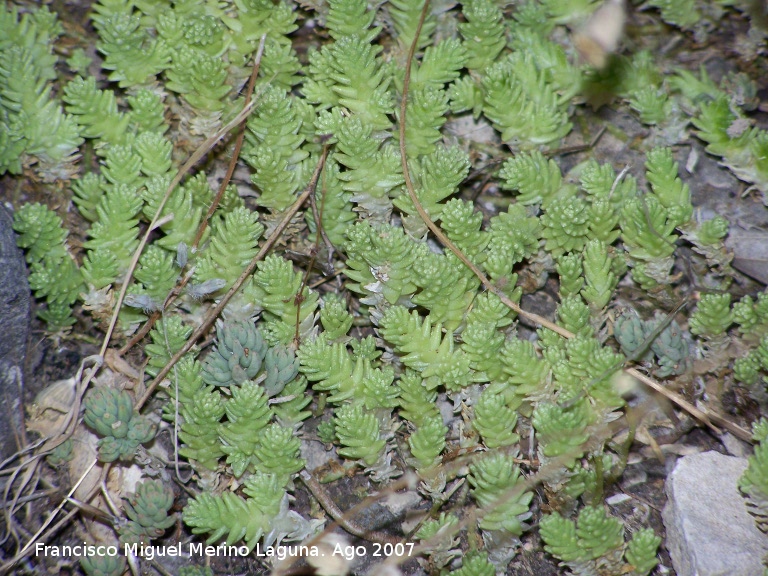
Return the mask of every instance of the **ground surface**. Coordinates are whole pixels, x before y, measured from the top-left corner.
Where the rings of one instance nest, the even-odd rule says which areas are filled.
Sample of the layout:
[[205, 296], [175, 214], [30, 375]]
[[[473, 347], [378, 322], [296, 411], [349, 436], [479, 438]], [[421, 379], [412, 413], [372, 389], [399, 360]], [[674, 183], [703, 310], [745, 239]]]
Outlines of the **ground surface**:
[[[726, 216], [733, 226], [732, 237], [746, 239], [732, 244], [736, 250], [735, 266], [748, 274], [736, 274], [731, 291], [736, 297], [761, 291], [768, 272], [768, 212], [758, 192], [743, 193], [748, 188], [703, 151], [702, 143], [693, 138], [676, 147], [675, 154], [682, 167], [693, 153], [699, 158], [689, 171], [681, 170], [681, 176], [691, 189], [695, 205], [708, 215], [712, 212]], [[625, 49], [647, 48], [656, 51], [669, 68], [674, 63], [695, 71], [702, 64], [717, 82], [728, 71], [745, 71], [758, 82], [758, 99], [768, 102], [768, 61], [764, 58], [745, 58], [737, 49], [737, 38], [745, 33], [749, 24], [743, 16], [732, 14], [703, 40], [661, 26], [656, 15], [632, 12]], [[663, 483], [678, 455], [697, 451], [712, 450], [728, 453], [720, 437], [686, 418], [677, 427], [657, 429], [659, 448], [637, 441], [631, 450], [628, 469], [618, 483], [606, 488], [608, 497], [624, 493], [629, 499], [618, 498], [612, 512], [630, 522], [639, 504], [648, 510], [648, 524], [663, 536], [664, 532], [660, 514], [665, 502]], [[594, 113], [584, 111], [583, 122], [573, 121], [577, 127], [563, 143], [563, 148], [588, 143], [605, 124], [616, 129], [605, 131], [591, 150], [558, 156], [563, 171], [589, 157], [621, 167], [640, 168], [643, 163], [643, 139], [649, 131], [625, 110], [607, 104]], [[72, 377], [83, 359], [97, 351], [101, 336], [88, 319], [82, 316], [73, 334], [63, 339], [48, 338], [39, 320], [32, 320], [24, 401], [29, 404], [39, 392], [55, 381]], [[759, 405], [724, 372], [719, 379], [700, 383], [711, 395], [706, 399], [741, 426], [748, 427], [760, 413]], [[67, 209], [68, 190], [55, 199], [39, 182], [12, 180], [7, 177], [0, 180], [0, 197], [14, 205], [31, 201], [44, 201], [67, 217], [74, 238], [83, 238], [83, 223]], [[523, 538], [523, 547], [508, 569], [507, 574], [546, 576], [562, 573], [555, 560], [544, 552], [537, 531], [532, 529]], [[342, 479], [327, 489], [342, 511], [357, 503], [369, 487], [364, 477]], [[51, 7], [61, 15], [68, 30], [77, 35], [89, 35], [86, 18], [88, 2], [56, 1]], [[557, 284], [553, 279], [541, 292], [523, 297], [523, 307], [551, 319], [557, 302]], [[466, 197], [476, 197], [478, 206], [490, 217], [503, 193], [480, 177], [465, 191]], [[22, 534], [37, 527], [46, 510], [59, 503], [60, 496], [57, 492], [48, 499], [34, 501], [17, 520], [28, 525]], [[217, 574], [267, 571], [257, 561], [215, 561], [211, 566]], [[662, 543], [658, 574], [673, 574], [670, 558]], [[75, 573], [77, 566], [57, 566], [53, 561], [46, 566], [50, 573]], [[67, 482], [53, 469], [45, 469], [41, 476], [52, 483]], [[297, 492], [297, 507], [311, 508], [303, 486]], [[761, 110], [753, 116], [759, 126], [768, 127], [768, 114]], [[71, 536], [70, 528], [64, 528], [56, 537], [66, 543]], [[414, 561], [403, 566], [405, 573], [416, 573], [420, 569]], [[376, 508], [370, 518], [359, 520], [363, 525], [383, 517]], [[141, 357], [137, 352], [127, 360], [141, 366]], [[42, 564], [26, 572], [20, 567], [21, 573], [42, 573]], [[533, 504], [540, 508], [544, 496], [540, 491]], [[698, 393], [692, 387], [682, 392], [692, 398]], [[179, 536], [174, 531], [168, 531], [169, 543]], [[630, 292], [622, 296], [632, 301], [638, 295]], [[455, 499], [467, 498], [466, 492], [458, 492]], [[654, 33], [642, 35], [644, 27]], [[6, 542], [6, 553], [14, 546]], [[363, 574], [365, 565], [356, 569]]]

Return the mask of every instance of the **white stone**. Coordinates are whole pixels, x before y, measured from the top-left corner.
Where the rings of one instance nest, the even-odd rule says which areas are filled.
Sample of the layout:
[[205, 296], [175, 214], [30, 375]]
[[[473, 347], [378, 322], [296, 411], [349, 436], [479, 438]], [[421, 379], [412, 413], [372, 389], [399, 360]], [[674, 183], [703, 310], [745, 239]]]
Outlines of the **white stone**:
[[738, 488], [738, 481], [747, 466], [747, 459], [728, 456], [711, 451], [681, 458], [666, 481], [667, 504], [662, 514], [667, 533], [666, 545], [678, 576], [758, 576], [763, 574], [762, 558], [768, 553], [768, 538], [758, 530]]
[[389, 509], [396, 518], [415, 508], [423, 501], [422, 497], [415, 491], [410, 491], [392, 493], [383, 500], [381, 504]]
[[730, 455], [737, 457], [749, 457], [752, 453], [752, 448], [750, 444], [740, 439], [728, 432], [725, 432], [720, 438], [724, 446]]

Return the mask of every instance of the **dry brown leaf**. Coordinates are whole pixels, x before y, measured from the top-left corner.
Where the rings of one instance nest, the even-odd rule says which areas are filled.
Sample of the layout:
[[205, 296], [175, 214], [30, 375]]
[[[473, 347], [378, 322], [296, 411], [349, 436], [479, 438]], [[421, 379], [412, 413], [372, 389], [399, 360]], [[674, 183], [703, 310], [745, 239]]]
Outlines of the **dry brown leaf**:
[[28, 408], [27, 429], [38, 433], [45, 438], [56, 436], [63, 433], [69, 420], [68, 416], [74, 403], [76, 395], [76, 383], [75, 378], [64, 379], [53, 383], [39, 393], [32, 404]]
[[97, 457], [97, 449], [98, 437], [83, 426], [78, 426], [72, 436], [73, 446], [73, 455], [68, 467], [70, 478], [74, 482], [82, 476], [91, 467], [85, 478], [73, 495], [75, 499], [84, 499], [98, 485], [101, 472], [101, 467], [97, 465], [92, 467], [92, 464]]
[[105, 355], [105, 361], [108, 367], [109, 367], [116, 372], [130, 378], [131, 380], [138, 381], [140, 376], [139, 371], [137, 370], [123, 358], [119, 355], [117, 351], [113, 349], [108, 349]]

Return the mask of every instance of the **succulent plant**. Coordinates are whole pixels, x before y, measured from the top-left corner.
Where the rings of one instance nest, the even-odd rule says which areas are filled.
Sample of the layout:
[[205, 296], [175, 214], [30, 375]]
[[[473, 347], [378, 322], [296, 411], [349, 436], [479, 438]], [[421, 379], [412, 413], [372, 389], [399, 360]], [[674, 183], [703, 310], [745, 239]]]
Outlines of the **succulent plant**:
[[758, 442], [753, 455], [749, 457], [747, 468], [739, 481], [739, 487], [746, 496], [748, 505], [759, 528], [764, 532], [768, 529], [768, 421], [764, 417], [753, 425], [753, 437]]
[[534, 495], [529, 491], [525, 490], [519, 468], [514, 465], [512, 456], [497, 452], [483, 457], [470, 465], [469, 483], [473, 488], [472, 493], [479, 503], [481, 511], [480, 528], [490, 531], [504, 531], [516, 537], [520, 536], [527, 527], [524, 523], [531, 515], [529, 507]]
[[245, 380], [253, 379], [259, 374], [267, 351], [267, 347], [260, 333], [252, 322], [244, 321], [236, 321], [227, 323], [220, 323], [217, 328], [217, 346], [207, 357], [203, 366], [203, 379], [206, 384], [218, 386], [229, 386], [233, 384], [242, 384]]
[[124, 460], [132, 459], [138, 446], [146, 443], [154, 438], [157, 426], [146, 418], [134, 412], [131, 396], [125, 391], [118, 391], [112, 388], [103, 386], [90, 390], [84, 400], [85, 410], [84, 421], [102, 437], [99, 441], [99, 459], [105, 462], [112, 462], [119, 459]]
[[127, 562], [125, 557], [121, 555], [111, 556], [113, 555], [91, 555], [89, 556], [84, 556], [80, 559], [80, 563], [83, 569], [88, 576], [122, 576], [127, 568]]
[[268, 396], [274, 396], [282, 392], [286, 385], [290, 382], [297, 376], [299, 363], [292, 350], [280, 345], [268, 349], [264, 359], [264, 371], [266, 375], [263, 385]]
[[336, 436], [343, 447], [339, 449], [339, 453], [347, 458], [360, 459], [370, 466], [376, 463], [384, 448], [386, 441], [380, 437], [380, 430], [379, 425], [373, 414], [366, 411], [360, 406], [347, 404], [336, 413], [335, 422]]
[[[158, 399], [200, 491], [185, 507], [184, 522], [211, 542], [255, 543], [309, 535], [289, 496], [311, 434], [301, 426], [315, 409], [318, 437], [335, 449], [347, 472], [362, 467], [374, 483], [415, 470], [421, 495], [444, 507], [466, 476], [484, 543], [458, 536], [459, 521], [451, 512], [426, 521], [417, 536], [426, 542], [430, 572], [447, 572], [464, 560], [457, 574], [487, 576], [509, 564], [532, 510], [515, 448], [523, 435], [561, 478], [542, 491], [552, 509], [561, 498], [579, 515], [549, 515], [540, 524], [547, 551], [575, 573], [645, 574], [654, 569], [658, 537], [644, 529], [625, 542], [621, 522], [607, 516], [596, 496], [613, 447], [599, 434], [625, 405], [612, 375], [628, 360], [642, 363], [657, 378], [685, 376], [692, 366], [691, 348], [732, 361], [734, 338], [749, 349], [732, 363], [733, 376], [757, 393], [768, 370], [768, 297], [765, 293], [731, 304], [725, 218], [705, 218], [692, 209], [690, 189], [679, 173], [678, 144], [694, 125], [697, 137], [732, 173], [768, 196], [768, 132], [753, 125], [758, 86], [745, 77], [729, 75], [718, 85], [703, 73], [662, 74], [655, 53], [617, 49], [603, 70], [573, 63], [574, 38], [602, 3], [597, 0], [500, 2], [473, 0], [422, 12], [421, 0], [398, 0], [372, 5], [362, 0], [211, 1], [96, 0], [90, 19], [101, 61], [90, 63], [85, 50], [55, 44], [64, 29], [46, 7], [0, 8], [0, 173], [38, 176], [57, 210], [64, 205], [50, 181], [72, 189], [76, 210], [65, 221], [87, 222], [84, 240], [71, 242], [61, 216], [38, 203], [20, 207], [13, 222], [30, 266], [30, 281], [50, 330], [64, 330], [88, 313], [106, 329], [122, 288], [127, 294], [114, 338], [133, 334], [141, 322], [156, 322], [143, 346], [146, 375], [157, 377], [196, 330], [204, 314], [221, 313], [211, 352], [192, 347], [159, 383]], [[636, 114], [647, 127], [644, 174], [592, 158], [565, 171], [558, 152], [575, 119], [592, 118], [582, 105], [597, 94]], [[85, 396], [85, 423], [99, 434], [100, 461], [128, 460], [156, 433], [152, 417], [137, 414], [129, 392], [100, 387]], [[242, 109], [245, 82], [263, 36], [253, 108], [243, 129], [242, 159], [248, 173], [216, 194], [210, 185], [230, 144], [214, 147], [197, 174], [181, 174], [181, 161]], [[141, 483], [124, 501], [128, 520], [118, 528], [124, 542], [151, 542], [173, 523], [173, 496], [158, 479]], [[553, 327], [533, 330], [516, 303], [548, 284], [560, 295]], [[707, 32], [693, 1], [650, 0], [648, 14], [700, 35]], [[683, 288], [682, 259], [700, 279], [703, 295], [687, 325], [663, 317]], [[753, 505], [762, 510], [765, 451], [759, 446], [741, 485]], [[342, 274], [316, 291], [315, 274], [292, 253], [309, 250], [324, 272]], [[636, 289], [660, 314], [613, 313]], [[85, 559], [83, 569], [100, 575], [124, 570], [122, 561]], [[216, 302], [252, 262], [256, 269], [226, 306]], [[291, 36], [301, 25], [311, 37], [306, 55]], [[68, 454], [64, 443], [49, 459], [60, 463]], [[416, 52], [406, 81], [405, 60], [412, 44]], [[293, 206], [304, 189], [313, 202]], [[732, 2], [718, 2], [717, 11], [733, 11]]]
[[547, 550], [570, 569], [587, 573], [621, 574], [629, 571], [640, 576], [646, 576], [658, 563], [656, 552], [661, 539], [649, 529], [637, 531], [629, 543], [625, 543], [623, 523], [616, 518], [608, 516], [602, 506], [592, 507], [587, 506], [580, 511], [576, 523], [557, 514], [553, 514], [543, 517], [541, 525], [541, 533]]
[[173, 505], [174, 499], [173, 491], [161, 480], [144, 480], [138, 484], [135, 492], [128, 495], [125, 499], [124, 507], [128, 518], [145, 528], [156, 532], [155, 537], [161, 535], [164, 530], [173, 525], [176, 517], [172, 513], [169, 517], [168, 512]]

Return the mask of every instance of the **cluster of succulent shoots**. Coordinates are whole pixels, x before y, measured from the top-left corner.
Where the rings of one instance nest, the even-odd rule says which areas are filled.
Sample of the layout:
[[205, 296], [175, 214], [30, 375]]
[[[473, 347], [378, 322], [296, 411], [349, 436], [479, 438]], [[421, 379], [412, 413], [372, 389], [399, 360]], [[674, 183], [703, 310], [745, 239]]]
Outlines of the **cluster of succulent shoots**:
[[[609, 55], [602, 70], [579, 62], [566, 27], [582, 27], [602, 3], [596, 0], [528, 0], [503, 9], [491, 0], [444, 4], [422, 13], [422, 0], [391, 0], [372, 9], [364, 0], [293, 1], [249, 0], [97, 0], [91, 14], [99, 60], [94, 64], [82, 48], [58, 48], [64, 29], [47, 8], [0, 8], [0, 173], [34, 173], [42, 182], [71, 179], [70, 192], [51, 205], [73, 204], [83, 232], [67, 230], [61, 212], [37, 202], [18, 206], [14, 221], [42, 318], [52, 332], [66, 333], [85, 314], [105, 329], [115, 313], [119, 334], [128, 338], [148, 322], [153, 326], [141, 344], [147, 378], [165, 377], [142, 416], [130, 391], [98, 386], [86, 395], [84, 423], [99, 435], [99, 460], [129, 465], [142, 444], [151, 454], [157, 423], [170, 429], [179, 455], [194, 471], [182, 522], [210, 543], [273, 545], [317, 534], [324, 523], [293, 507], [297, 475], [306, 468], [302, 447], [319, 439], [338, 459], [325, 481], [359, 472], [381, 488], [400, 475], [415, 473], [422, 502], [435, 511], [413, 535], [430, 570], [492, 576], [512, 560], [535, 522], [548, 552], [575, 574], [647, 574], [656, 566], [659, 538], [646, 528], [629, 535], [602, 502], [603, 483], [622, 474], [628, 447], [616, 447], [605, 424], [620, 418], [626, 402], [614, 376], [631, 360], [670, 385], [689, 376], [697, 354], [726, 364], [742, 384], [758, 391], [768, 373], [768, 295], [731, 302], [729, 255], [723, 244], [730, 224], [723, 218], [702, 219], [680, 174], [674, 146], [694, 133], [737, 177], [768, 193], [768, 133], [750, 125], [756, 83], [739, 73], [715, 83], [703, 72], [661, 68], [649, 51]], [[565, 174], [556, 160], [558, 147], [573, 130], [575, 114], [595, 93], [612, 99], [647, 128], [643, 166], [624, 172], [587, 154]], [[251, 175], [216, 192], [218, 160], [172, 187], [187, 156], [241, 111], [254, 57], [259, 63], [252, 111], [245, 124], [240, 160]], [[117, 532], [126, 543], [160, 538], [173, 522], [173, 493], [159, 480], [145, 480], [126, 498]], [[666, 23], [700, 34], [729, 7], [650, 0]], [[523, 295], [544, 288], [549, 278], [557, 278], [556, 330], [522, 324], [516, 310]], [[768, 501], [768, 458], [763, 421], [754, 432], [760, 443], [741, 486], [755, 508], [764, 512]], [[674, 316], [683, 246], [704, 293], [688, 321]], [[185, 345], [215, 304], [228, 297], [208, 351]], [[483, 170], [500, 191], [491, 215], [477, 208], [473, 170]], [[88, 574], [120, 574], [126, 567], [122, 559], [85, 559]], [[289, 231], [244, 281], [240, 276], [285, 222]], [[660, 311], [657, 315], [629, 308], [621, 290], [634, 290]], [[532, 489], [538, 466], [552, 496], [544, 515]], [[457, 490], [466, 490], [475, 509], [470, 514], [450, 503]], [[294, 263], [297, 253], [307, 254], [332, 280]], [[733, 359], [728, 336], [742, 338], [750, 352]], [[310, 185], [312, 201], [294, 218], [293, 206]], [[402, 117], [406, 65], [411, 46], [415, 50]], [[469, 526], [472, 551], [462, 554], [459, 532]], [[55, 75], [61, 51], [67, 54], [65, 78]], [[68, 458], [64, 443], [50, 461]], [[431, 219], [449, 242], [429, 230]], [[156, 224], [143, 248], [141, 234]], [[470, 456], [452, 464], [451, 452]], [[521, 440], [531, 457], [520, 459]]]
[[176, 521], [175, 514], [167, 514], [174, 502], [174, 491], [161, 480], [146, 480], [138, 484], [135, 494], [131, 493], [125, 500], [124, 507], [128, 521], [118, 529], [122, 543], [133, 544], [148, 544], [153, 540], [163, 535], [166, 529], [173, 525]]
[[104, 462], [112, 462], [119, 459], [132, 460], [139, 445], [146, 444], [154, 438], [156, 431], [156, 426], [147, 417], [137, 414], [134, 410], [133, 399], [127, 391], [119, 391], [113, 388], [105, 387], [90, 389], [85, 399], [85, 410], [83, 420], [90, 427], [101, 437], [98, 445], [99, 459]]

